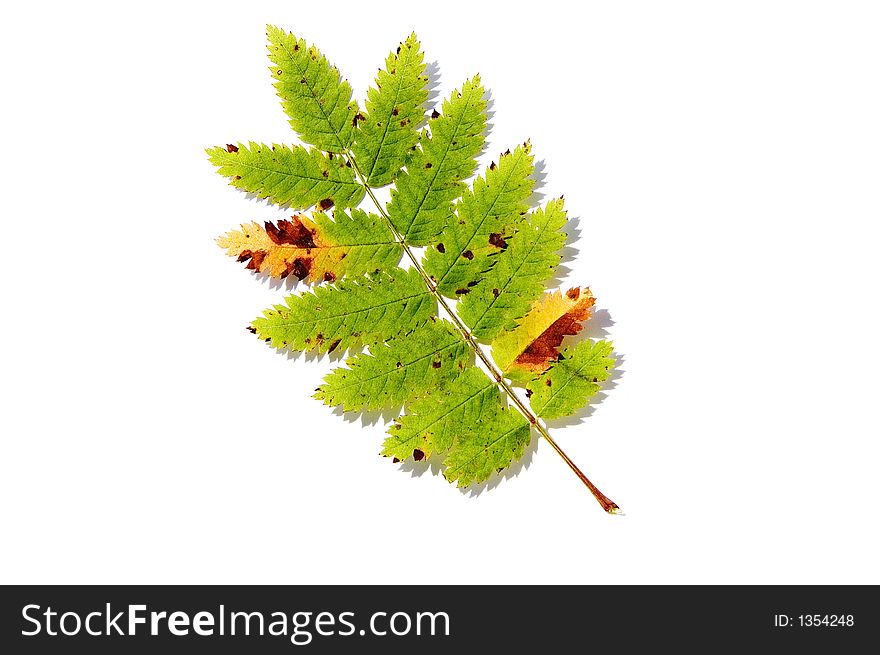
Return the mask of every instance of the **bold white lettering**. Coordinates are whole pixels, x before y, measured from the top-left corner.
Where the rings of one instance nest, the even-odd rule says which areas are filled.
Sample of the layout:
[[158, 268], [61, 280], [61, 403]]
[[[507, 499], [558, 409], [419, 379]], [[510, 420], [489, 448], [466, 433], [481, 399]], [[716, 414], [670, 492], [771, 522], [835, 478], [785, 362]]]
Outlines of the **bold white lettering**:
[[189, 632], [189, 617], [186, 613], [179, 611], [170, 613], [168, 620], [168, 626], [171, 633], [177, 636], [186, 636]]
[[196, 614], [193, 619], [193, 628], [196, 633], [202, 636], [212, 636], [214, 631], [213, 629], [215, 620], [213, 615], [208, 612], [203, 611]]
[[372, 615], [370, 622], [370, 627], [372, 634], [379, 636], [383, 636], [387, 634], [387, 631], [380, 632], [376, 630], [375, 625], [375, 619], [379, 616], [387, 616], [387, 613], [383, 612], [377, 612]]
[[22, 615], [24, 619], [33, 623], [37, 628], [33, 631], [29, 632], [22, 630], [21, 634], [24, 636], [33, 636], [40, 633], [42, 626], [38, 620], [28, 615], [28, 611], [33, 608], [39, 610], [40, 606], [39, 605], [29, 604], [22, 608]]

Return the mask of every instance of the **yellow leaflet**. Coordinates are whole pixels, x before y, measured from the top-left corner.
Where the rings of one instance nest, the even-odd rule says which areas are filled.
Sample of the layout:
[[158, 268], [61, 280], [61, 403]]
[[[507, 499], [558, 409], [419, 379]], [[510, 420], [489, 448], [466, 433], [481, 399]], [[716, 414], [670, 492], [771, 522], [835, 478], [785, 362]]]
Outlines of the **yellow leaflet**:
[[543, 372], [558, 357], [558, 348], [565, 336], [577, 334], [582, 328], [581, 322], [589, 318], [595, 299], [588, 288], [573, 287], [564, 294], [559, 290], [548, 293], [533, 304], [529, 312], [514, 330], [502, 333], [492, 344], [492, 356], [500, 368], [513, 379], [529, 379]]

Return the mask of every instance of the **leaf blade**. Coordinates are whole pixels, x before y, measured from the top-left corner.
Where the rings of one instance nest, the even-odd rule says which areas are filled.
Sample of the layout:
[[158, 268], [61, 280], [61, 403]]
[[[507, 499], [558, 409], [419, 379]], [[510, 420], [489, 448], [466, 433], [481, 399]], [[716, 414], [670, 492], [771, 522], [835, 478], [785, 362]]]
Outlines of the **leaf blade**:
[[516, 234], [508, 240], [508, 247], [497, 255], [495, 264], [482, 281], [472, 292], [462, 297], [459, 303], [459, 315], [472, 330], [474, 336], [481, 340], [491, 341], [503, 330], [514, 329], [517, 320], [526, 314], [535, 300], [543, 293], [545, 281], [550, 278], [560, 260], [558, 252], [564, 244], [566, 236], [562, 229], [567, 217], [560, 199], [551, 201], [545, 207], [534, 212], [520, 226]]
[[251, 327], [258, 337], [268, 341], [274, 348], [304, 351], [331, 352], [337, 348], [347, 350], [359, 344], [370, 344], [389, 339], [403, 331], [414, 329], [436, 314], [436, 303], [416, 271], [395, 270], [343, 280], [302, 294], [289, 296], [286, 305], [277, 305], [252, 322]]
[[474, 366], [470, 366], [462, 374], [445, 385], [436, 388], [425, 396], [407, 405], [406, 412], [389, 429], [381, 454], [404, 462], [411, 457], [419, 459], [446, 452], [452, 445], [456, 436], [467, 432], [467, 426], [475, 424], [490, 411], [502, 406], [501, 395], [494, 381]]
[[341, 208], [356, 206], [363, 198], [365, 189], [356, 181], [354, 171], [340, 158], [330, 159], [316, 149], [308, 150], [300, 146], [268, 145], [251, 142], [248, 146], [241, 143], [206, 149], [210, 162], [218, 168], [218, 173], [230, 179], [230, 185], [268, 200], [275, 204], [301, 211], [317, 204], [324, 210], [334, 205]]
[[255, 222], [242, 225], [240, 230], [234, 230], [217, 239], [217, 244], [240, 262], [247, 262], [246, 268], [277, 278], [283, 279], [292, 274], [300, 280], [307, 279], [311, 282], [333, 281], [346, 276], [355, 276], [396, 267], [403, 250], [380, 217], [355, 209], [350, 216], [341, 210], [335, 211], [335, 220], [331, 220], [324, 212], [316, 212], [312, 218], [298, 215], [272, 223], [267, 221], [262, 226]]
[[328, 374], [314, 396], [327, 405], [341, 405], [344, 411], [374, 410], [392, 407], [397, 404], [413, 400], [446, 380], [456, 377], [472, 354], [466, 343], [451, 324], [445, 321], [437, 320], [428, 322], [409, 333], [394, 337], [386, 343], [372, 346], [369, 354], [358, 354], [348, 360], [345, 367], [336, 368]]
[[351, 144], [357, 105], [351, 101], [352, 90], [348, 82], [342, 79], [337, 69], [331, 65], [316, 47], [277, 27], [269, 25], [267, 30], [269, 57], [272, 64], [270, 70], [275, 81], [276, 91], [289, 118], [290, 125], [303, 141], [327, 152], [344, 153]]
[[479, 154], [485, 140], [485, 130], [487, 125], [485, 93], [478, 75], [462, 84], [461, 92], [455, 92], [443, 103], [442, 112], [429, 120], [429, 129], [423, 130], [420, 137], [420, 145], [413, 153], [406, 170], [398, 175], [396, 187], [392, 190], [387, 212], [396, 229], [403, 235], [407, 243], [418, 246], [430, 244], [442, 231], [452, 213], [452, 204], [461, 194], [465, 187], [463, 181], [472, 175], [476, 167], [475, 157]]
[[521, 458], [531, 438], [531, 425], [520, 413], [508, 408], [501, 408], [466, 434], [458, 438], [444, 461], [446, 468], [444, 475], [449, 482], [456, 482], [459, 488], [486, 481]]
[[419, 126], [424, 117], [424, 104], [428, 97], [427, 80], [423, 54], [414, 32], [393, 52], [387, 57], [385, 69], [378, 72], [374, 87], [369, 88], [363, 119], [360, 123], [352, 148], [355, 159], [370, 186], [381, 187], [391, 183], [405, 164], [419, 139]]
[[589, 399], [600, 389], [599, 382], [607, 380], [617, 361], [610, 356], [614, 347], [610, 341], [583, 341], [563, 351], [556, 363], [550, 368], [528, 384], [528, 388], [531, 393], [530, 404], [538, 417], [550, 420], [572, 415], [587, 403]]
[[590, 317], [595, 300], [590, 290], [573, 287], [564, 294], [558, 290], [546, 294], [534, 303], [529, 311], [513, 330], [502, 332], [491, 344], [492, 356], [499, 368], [510, 378], [519, 383], [528, 381], [548, 368], [558, 355], [558, 349], [564, 337], [578, 334], [583, 329], [582, 322]]
[[512, 152], [508, 151], [500, 157], [497, 165], [493, 163], [483, 176], [475, 180], [472, 189], [466, 190], [457, 204], [455, 215], [442, 235], [442, 242], [429, 248], [425, 254], [424, 262], [425, 270], [436, 282], [439, 292], [453, 298], [468, 291], [494, 263], [494, 258], [506, 245], [505, 238], [509, 237], [511, 229], [529, 209], [526, 202], [531, 195], [534, 185], [534, 168], [530, 142], [526, 142]]

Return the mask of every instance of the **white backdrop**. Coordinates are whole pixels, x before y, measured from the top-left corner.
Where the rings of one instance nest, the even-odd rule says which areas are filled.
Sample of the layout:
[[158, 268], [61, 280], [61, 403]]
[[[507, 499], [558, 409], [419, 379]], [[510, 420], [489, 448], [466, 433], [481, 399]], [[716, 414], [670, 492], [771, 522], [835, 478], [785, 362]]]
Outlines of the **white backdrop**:
[[[4, 62], [2, 116], [2, 428], [0, 582], [221, 583], [449, 582], [496, 583], [878, 583], [878, 313], [876, 300], [880, 157], [880, 9], [872, 2], [776, 2], [478, 3], [335, 2], [93, 3], [21, 3], [5, 10], [0, 48]], [[627, 514], [607, 517], [547, 444], [540, 444], [520, 473], [478, 497], [460, 493], [431, 471], [416, 477], [377, 455], [385, 427], [342, 419], [309, 397], [331, 363], [286, 359], [245, 332], [246, 323], [284, 294], [223, 255], [212, 239], [243, 221], [273, 219], [285, 214], [232, 190], [207, 162], [202, 148], [239, 140], [292, 141], [266, 67], [263, 25], [271, 21], [320, 46], [362, 96], [388, 51], [414, 29], [440, 71], [443, 96], [476, 71], [493, 93], [494, 129], [484, 163], [528, 137], [545, 166], [547, 198], [563, 194], [581, 235], [565, 283], [590, 285], [623, 361], [621, 376], [585, 422], [554, 431], [562, 447]]]

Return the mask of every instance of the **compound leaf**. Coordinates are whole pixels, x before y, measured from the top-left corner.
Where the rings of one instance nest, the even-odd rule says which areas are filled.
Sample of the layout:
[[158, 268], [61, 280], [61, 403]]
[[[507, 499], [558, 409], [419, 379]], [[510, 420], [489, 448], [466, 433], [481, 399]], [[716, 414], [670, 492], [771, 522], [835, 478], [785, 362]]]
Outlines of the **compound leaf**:
[[[530, 213], [528, 203], [536, 183], [530, 141], [506, 152], [469, 186], [488, 132], [487, 98], [479, 76], [473, 76], [427, 117], [428, 79], [421, 44], [413, 33], [386, 58], [360, 111], [348, 83], [316, 47], [278, 27], [267, 27], [271, 76], [291, 126], [306, 145], [231, 144], [207, 149], [211, 163], [239, 189], [295, 211], [317, 209], [280, 220], [248, 222], [218, 239], [218, 244], [249, 269], [277, 278], [293, 276], [316, 285], [265, 311], [248, 329], [279, 350], [351, 353], [344, 365], [331, 370], [313, 396], [346, 412], [402, 409], [384, 442], [381, 454], [396, 461], [427, 459], [442, 464], [445, 478], [461, 487], [483, 483], [524, 456], [533, 428], [550, 439], [540, 421], [572, 415], [591, 398], [614, 365], [610, 343], [585, 341], [559, 351], [566, 336], [579, 333], [595, 302], [588, 288], [547, 293], [545, 287], [554, 274], [565, 239], [566, 214], [561, 197]], [[619, 509], [581, 476], [607, 512]], [[527, 387], [528, 403], [515, 395], [504, 378]], [[372, 188], [392, 185], [383, 207]], [[367, 195], [379, 216], [358, 208]], [[474, 341], [491, 344], [492, 360]], [[399, 268], [404, 252], [414, 268]], [[452, 322], [437, 317], [440, 304]]]

